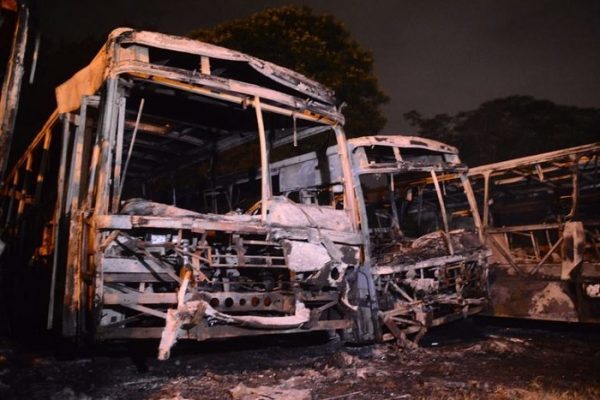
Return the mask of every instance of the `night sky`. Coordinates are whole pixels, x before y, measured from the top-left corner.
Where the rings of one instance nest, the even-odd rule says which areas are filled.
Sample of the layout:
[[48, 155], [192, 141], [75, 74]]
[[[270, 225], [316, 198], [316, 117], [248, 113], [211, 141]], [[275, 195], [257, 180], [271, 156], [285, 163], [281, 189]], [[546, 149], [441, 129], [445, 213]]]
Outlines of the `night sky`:
[[76, 42], [86, 37], [103, 38], [113, 27], [122, 26], [151, 29], [182, 36], [196, 27], [209, 27], [228, 19], [244, 17], [263, 8], [293, 3], [312, 7], [315, 11], [331, 13], [346, 24], [355, 38], [375, 55], [375, 69], [382, 88], [392, 99], [385, 109], [388, 120], [384, 133], [410, 133], [414, 130], [401, 118], [404, 112], [415, 109], [427, 115], [456, 112], [475, 108], [484, 101], [514, 94], [529, 95], [563, 104], [584, 107], [600, 107], [600, 1], [363, 1], [353, 0], [305, 1], [221, 0], [212, 2], [196, 0], [61, 0], [40, 1], [40, 24], [44, 40]]

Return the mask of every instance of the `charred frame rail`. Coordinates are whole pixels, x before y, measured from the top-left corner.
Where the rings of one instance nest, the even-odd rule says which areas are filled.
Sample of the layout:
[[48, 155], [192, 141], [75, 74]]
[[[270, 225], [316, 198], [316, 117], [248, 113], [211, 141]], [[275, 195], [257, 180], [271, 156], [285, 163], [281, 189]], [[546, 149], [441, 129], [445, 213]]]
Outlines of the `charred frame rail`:
[[[28, 40], [29, 22], [29, 9], [23, 4], [19, 2], [15, 11], [16, 18], [11, 49], [8, 60], [0, 60], [0, 62], [6, 62], [0, 96], [0, 179], [4, 177], [7, 166], [18, 108], [19, 102], [21, 85], [25, 69], [25, 54]], [[2, 7], [4, 10], [4, 3]]]
[[469, 170], [469, 176], [483, 210], [482, 217], [486, 240], [493, 252], [491, 259], [491, 315], [563, 321], [600, 322], [600, 217], [598, 205], [600, 201], [600, 180], [599, 165], [600, 143], [585, 145], [477, 167]]

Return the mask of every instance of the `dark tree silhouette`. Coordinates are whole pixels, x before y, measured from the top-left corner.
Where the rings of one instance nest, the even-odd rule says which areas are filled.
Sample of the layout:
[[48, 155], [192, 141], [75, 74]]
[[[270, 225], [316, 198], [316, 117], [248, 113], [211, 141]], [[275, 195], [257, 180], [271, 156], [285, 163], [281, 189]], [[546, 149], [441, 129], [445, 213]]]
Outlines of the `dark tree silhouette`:
[[405, 119], [413, 126], [417, 127], [419, 135], [445, 142], [458, 147], [466, 164], [473, 166], [594, 142], [600, 140], [600, 109], [559, 105], [550, 101], [536, 99], [530, 96], [519, 96], [515, 95], [486, 102], [474, 110], [459, 112], [453, 115], [441, 114], [428, 118], [413, 110], [404, 114]]

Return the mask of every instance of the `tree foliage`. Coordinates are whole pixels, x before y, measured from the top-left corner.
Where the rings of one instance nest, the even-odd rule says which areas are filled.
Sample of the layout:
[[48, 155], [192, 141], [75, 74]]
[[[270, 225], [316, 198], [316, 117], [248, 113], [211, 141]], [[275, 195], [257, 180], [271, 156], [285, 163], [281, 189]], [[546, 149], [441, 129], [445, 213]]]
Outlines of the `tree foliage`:
[[600, 109], [578, 107], [559, 105], [549, 101], [536, 99], [532, 97], [516, 95], [484, 102], [475, 110], [460, 112], [453, 115], [441, 114], [428, 118], [413, 110], [404, 114], [405, 119], [413, 126], [417, 127], [419, 135], [441, 141], [458, 147], [461, 153], [461, 157], [468, 165], [473, 166], [594, 142], [600, 140]]
[[347, 103], [344, 113], [346, 117], [346, 132], [351, 136], [377, 133], [384, 127], [386, 120], [380, 107], [389, 99], [378, 86], [378, 81], [373, 71], [373, 54], [362, 48], [351, 36], [345, 25], [329, 14], [315, 15], [309, 7], [285, 6], [264, 10], [245, 18], [223, 23], [211, 29], [204, 29], [193, 31], [190, 36], [197, 39], [244, 52], [249, 54], [295, 70], [335, 90], [338, 99]]

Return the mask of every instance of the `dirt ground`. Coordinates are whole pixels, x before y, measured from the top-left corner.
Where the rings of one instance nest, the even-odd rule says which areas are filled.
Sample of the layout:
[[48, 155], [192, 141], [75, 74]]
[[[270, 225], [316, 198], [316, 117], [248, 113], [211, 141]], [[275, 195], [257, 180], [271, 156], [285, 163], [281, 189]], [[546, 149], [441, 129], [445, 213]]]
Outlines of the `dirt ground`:
[[0, 399], [166, 399], [425, 399], [596, 399], [600, 398], [600, 335], [597, 329], [583, 326], [569, 326], [520, 327], [465, 321], [434, 330], [425, 337], [420, 348], [413, 350], [402, 350], [390, 344], [349, 347], [324, 335], [306, 335], [290, 337], [271, 337], [214, 343], [179, 343], [168, 361], [160, 362], [155, 359], [156, 342], [103, 345], [87, 355], [68, 359], [54, 357], [49, 349], [31, 350], [32, 345], [17, 345], [8, 341], [0, 341]]

